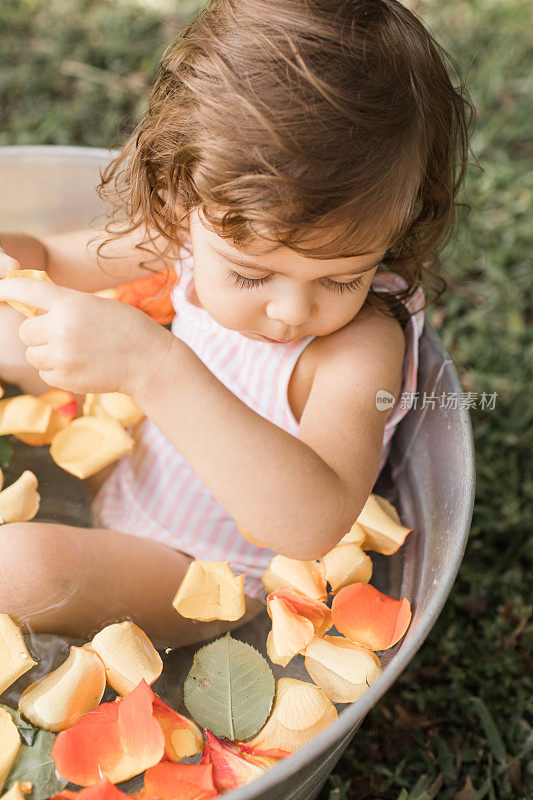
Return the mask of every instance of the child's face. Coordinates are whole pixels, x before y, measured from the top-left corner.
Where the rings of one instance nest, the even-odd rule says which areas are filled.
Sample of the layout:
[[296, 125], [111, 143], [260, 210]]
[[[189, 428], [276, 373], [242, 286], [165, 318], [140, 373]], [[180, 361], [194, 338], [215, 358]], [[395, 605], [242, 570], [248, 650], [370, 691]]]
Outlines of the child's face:
[[385, 254], [385, 249], [363, 256], [333, 259], [309, 258], [281, 245], [276, 247], [271, 241], [259, 238], [251, 245], [240, 249], [211, 230], [196, 210], [190, 216], [190, 233], [194, 265], [195, 287], [198, 300], [216, 322], [226, 328], [238, 331], [247, 338], [283, 341], [297, 340], [309, 335], [325, 336], [341, 328], [353, 319], [362, 307], [379, 263]]

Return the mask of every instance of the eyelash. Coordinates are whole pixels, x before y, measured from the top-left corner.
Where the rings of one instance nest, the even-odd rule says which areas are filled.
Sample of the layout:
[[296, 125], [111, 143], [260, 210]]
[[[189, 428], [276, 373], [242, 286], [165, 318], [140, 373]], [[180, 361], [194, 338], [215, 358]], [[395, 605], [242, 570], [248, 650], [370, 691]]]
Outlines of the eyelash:
[[[250, 288], [258, 288], [269, 280], [270, 276], [266, 276], [259, 279], [252, 279], [241, 275], [232, 270], [228, 270], [226, 275], [234, 279], [234, 283], [241, 289]], [[341, 294], [345, 292], [354, 293], [363, 285], [364, 281], [361, 277], [347, 283], [341, 283], [333, 281], [327, 277], [323, 279], [328, 287]]]

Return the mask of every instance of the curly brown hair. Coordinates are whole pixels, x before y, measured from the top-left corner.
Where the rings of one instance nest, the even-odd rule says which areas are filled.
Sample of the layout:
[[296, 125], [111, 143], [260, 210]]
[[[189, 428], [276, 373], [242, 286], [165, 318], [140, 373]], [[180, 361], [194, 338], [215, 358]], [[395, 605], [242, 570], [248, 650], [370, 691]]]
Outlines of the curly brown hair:
[[[441, 295], [447, 284], [438, 274], [438, 249], [451, 234], [468, 157], [468, 131], [473, 109], [462, 85], [454, 88], [448, 70], [457, 76], [457, 66], [412, 13], [395, 0], [212, 0], [169, 46], [162, 58], [147, 112], [116, 159], [104, 171], [99, 193], [115, 205], [112, 239], [140, 228], [155, 230], [167, 244], [161, 256], [185, 242], [185, 219], [196, 206], [217, 233], [242, 247], [260, 235], [310, 257], [335, 258], [359, 255], [387, 247], [382, 265], [403, 277], [407, 288], [393, 296], [381, 295], [391, 313], [403, 321], [410, 315], [403, 305], [419, 286]], [[157, 237], [147, 235], [141, 247], [148, 250]]]

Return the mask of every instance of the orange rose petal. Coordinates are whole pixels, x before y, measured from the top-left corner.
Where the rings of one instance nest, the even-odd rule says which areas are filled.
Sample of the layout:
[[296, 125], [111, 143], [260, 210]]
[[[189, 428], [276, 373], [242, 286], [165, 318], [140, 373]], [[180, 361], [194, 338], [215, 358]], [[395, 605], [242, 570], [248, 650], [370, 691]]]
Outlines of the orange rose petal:
[[278, 759], [285, 758], [293, 754], [290, 751], [277, 748], [262, 749], [256, 748], [245, 742], [240, 742], [240, 741], [233, 744], [237, 744], [240, 750], [245, 753], [258, 756], [265, 756]]
[[77, 792], [72, 790], [65, 789], [60, 792], [52, 796], [49, 800], [75, 800], [81, 792]]
[[286, 666], [294, 655], [301, 652], [310, 642], [315, 635], [322, 635], [333, 625], [330, 610], [324, 603], [306, 597], [291, 589], [279, 589], [267, 595], [267, 610], [272, 622], [272, 629], [267, 638], [267, 653], [271, 661], [282, 666]]
[[313, 625], [308, 619], [294, 613], [282, 599], [269, 595], [267, 599], [267, 609], [272, 622], [272, 629], [267, 636], [267, 654], [271, 661], [282, 666], [286, 666], [292, 658], [306, 647], [316, 634]]
[[220, 792], [229, 791], [249, 783], [261, 775], [268, 769], [276, 764], [280, 758], [257, 754], [251, 747], [248, 751], [231, 743], [222, 743], [206, 728], [206, 744], [201, 764], [211, 764], [213, 768], [213, 778], [215, 785]]
[[144, 791], [148, 794], [163, 800], [208, 800], [208, 798], [217, 797], [218, 793], [213, 782], [213, 769], [212, 764], [178, 764], [163, 762], [146, 770], [144, 781]]
[[71, 392], [64, 390], [52, 389], [40, 395], [40, 399], [49, 404], [62, 416], [68, 419], [69, 421], [73, 419], [77, 411], [77, 403], [75, 395]]
[[380, 651], [390, 648], [402, 638], [408, 628], [411, 618], [410, 602], [405, 598], [398, 600], [388, 597], [369, 584], [355, 583], [340, 590], [333, 600], [332, 609], [333, 622], [338, 631], [351, 641], [362, 645], [374, 651]]
[[284, 601], [291, 611], [296, 614], [307, 619], [313, 624], [316, 635], [322, 635], [333, 626], [330, 609], [323, 603], [304, 596], [297, 592], [288, 588], [284, 589], [279, 589], [269, 595], [270, 598], [275, 597]]
[[183, 758], [195, 755], [202, 752], [204, 748], [204, 738], [201, 728], [191, 720], [183, 716], [164, 703], [158, 696], [154, 694], [153, 709], [154, 715], [161, 727], [165, 738], [165, 746], [164, 759], [170, 761], [179, 761]]
[[165, 739], [160, 726], [153, 714], [154, 694], [144, 680], [125, 698], [111, 703], [104, 703], [86, 715], [71, 728], [59, 734], [52, 748], [52, 755], [57, 771], [64, 779], [81, 786], [90, 786], [103, 777], [115, 783], [126, 780], [159, 762], [164, 753]]
[[114, 293], [114, 299], [130, 305], [141, 310], [157, 322], [164, 325], [170, 324], [175, 316], [175, 311], [171, 298], [171, 292], [178, 279], [175, 270], [152, 274], [117, 286]]

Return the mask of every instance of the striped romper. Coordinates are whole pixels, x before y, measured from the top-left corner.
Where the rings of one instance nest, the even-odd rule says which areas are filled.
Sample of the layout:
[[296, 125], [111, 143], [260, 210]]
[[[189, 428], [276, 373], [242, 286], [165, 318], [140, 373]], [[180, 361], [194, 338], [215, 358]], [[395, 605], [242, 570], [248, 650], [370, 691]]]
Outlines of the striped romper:
[[[245, 595], [265, 601], [265, 594], [260, 578], [274, 554], [271, 550], [254, 545], [241, 537], [235, 520], [214, 496], [177, 449], [151, 420], [145, 419], [135, 432], [136, 447], [121, 459], [92, 502], [93, 519], [96, 526], [152, 538], [199, 560], [229, 561], [234, 572], [245, 574]], [[179, 263], [182, 275], [171, 296], [177, 314], [172, 324], [172, 333], [185, 342], [220, 381], [254, 411], [294, 436], [298, 435], [299, 426], [289, 406], [287, 390], [291, 374], [300, 355], [315, 336], [309, 336], [287, 344], [248, 339], [236, 331], [221, 327], [205, 310], [192, 303], [193, 275], [192, 256], [185, 250]], [[423, 311], [419, 310], [407, 322], [402, 392], [415, 391], [418, 365], [418, 343], [424, 323]], [[394, 430], [408, 410], [397, 403], [385, 426], [380, 471], [387, 459]], [[383, 270], [374, 276], [372, 287], [380, 291], [396, 291], [404, 286], [401, 277]], [[423, 293], [419, 289], [408, 305], [412, 312], [423, 305]]]

